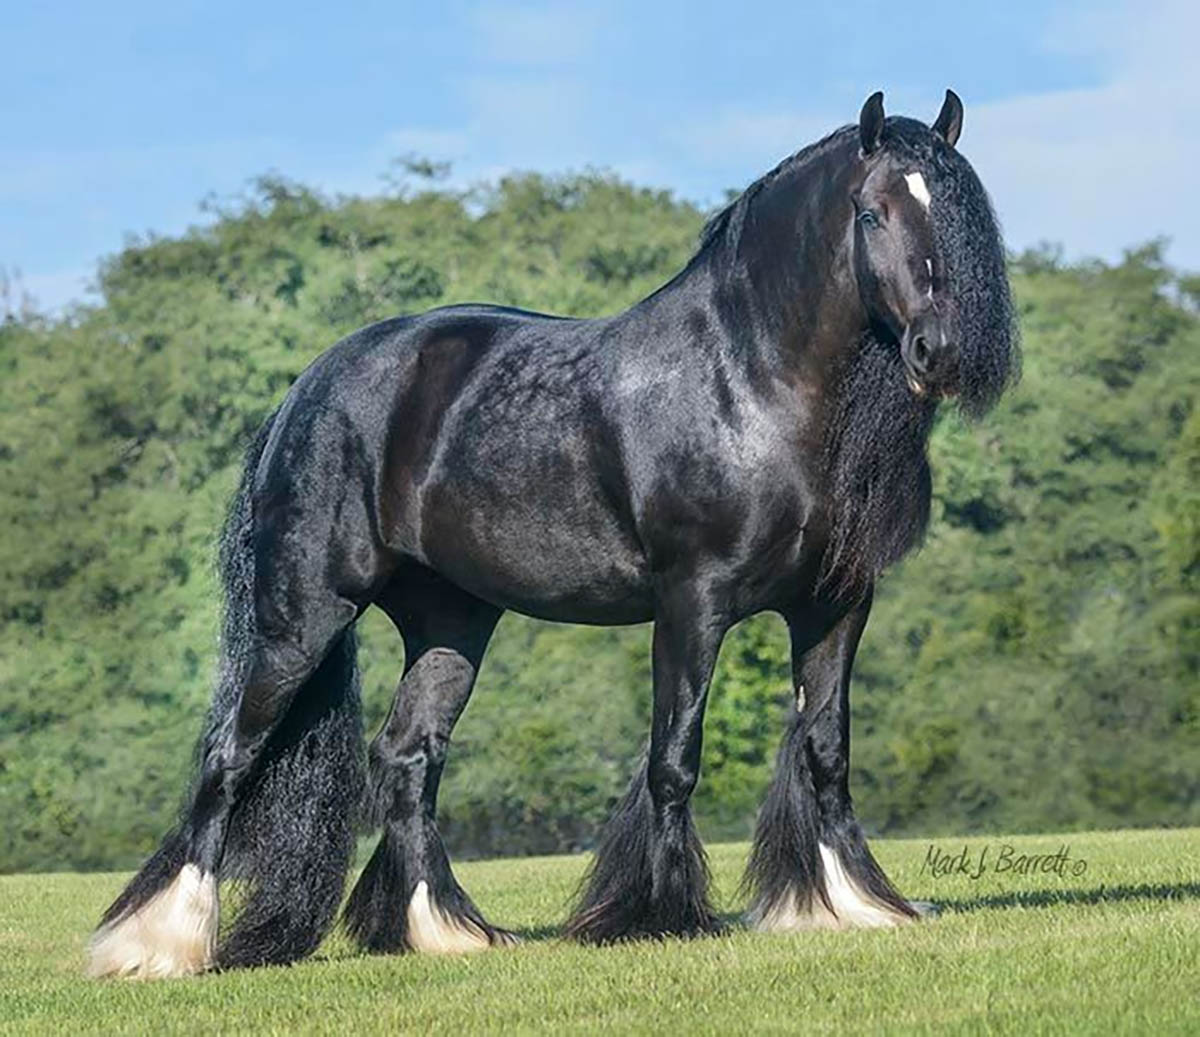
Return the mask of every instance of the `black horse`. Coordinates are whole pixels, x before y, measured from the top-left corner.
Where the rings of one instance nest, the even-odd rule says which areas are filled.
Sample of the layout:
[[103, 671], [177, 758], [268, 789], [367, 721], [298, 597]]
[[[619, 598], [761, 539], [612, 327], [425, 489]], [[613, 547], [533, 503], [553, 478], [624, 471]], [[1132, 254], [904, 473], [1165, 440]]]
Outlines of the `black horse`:
[[[885, 116], [878, 92], [850, 125], [782, 162], [709, 223], [697, 253], [677, 277], [628, 311], [604, 320], [563, 319], [492, 306], [456, 306], [370, 325], [332, 347], [303, 374], [250, 448], [221, 549], [227, 600], [219, 678], [195, 786], [182, 821], [107, 912], [91, 944], [92, 973], [154, 976], [297, 959], [315, 949], [336, 912], [352, 853], [354, 815], [364, 801], [384, 834], [345, 908], [349, 931], [370, 951], [456, 951], [507, 943], [513, 938], [484, 919], [454, 878], [435, 823], [437, 791], [452, 730], [469, 697], [491, 633], [506, 608], [557, 622], [624, 624], [653, 620], [653, 719], [647, 758], [605, 832], [568, 935], [589, 942], [714, 931], [705, 860], [688, 809], [698, 776], [706, 692], [724, 634], [741, 619], [769, 609], [782, 614], [791, 633], [796, 702], [749, 862], [750, 918], [762, 928], [895, 925], [917, 916], [876, 865], [851, 809], [848, 680], [878, 575], [922, 539], [930, 504], [927, 438], [940, 399], [954, 396], [968, 416], [981, 414], [1001, 395], [1015, 366], [1015, 334], [1001, 238], [983, 187], [956, 148], [962, 105], [951, 91], [934, 125]], [[371, 604], [384, 609], [405, 641], [405, 671], [364, 773], [353, 625]], [[217, 948], [218, 878], [243, 879], [247, 902]]]

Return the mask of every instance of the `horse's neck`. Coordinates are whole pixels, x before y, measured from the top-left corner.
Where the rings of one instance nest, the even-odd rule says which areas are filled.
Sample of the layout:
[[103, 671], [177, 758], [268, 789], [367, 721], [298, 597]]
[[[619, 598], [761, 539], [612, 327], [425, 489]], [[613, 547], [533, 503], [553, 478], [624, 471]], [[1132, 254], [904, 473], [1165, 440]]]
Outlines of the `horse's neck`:
[[866, 318], [854, 277], [849, 233], [851, 154], [842, 147], [780, 175], [761, 187], [716, 241], [701, 252], [671, 282], [611, 321], [629, 332], [640, 356], [649, 343], [660, 342], [662, 327], [703, 328], [691, 345], [709, 355], [697, 370], [721, 369], [729, 377], [759, 389], [770, 385], [785, 386], [785, 392], [769, 392], [774, 418], [790, 428], [806, 427], [805, 438], [819, 441], [848, 351], [866, 329]]
[[752, 199], [739, 240], [726, 246], [736, 249], [727, 267], [736, 288], [744, 294], [746, 308], [763, 343], [757, 355], [771, 358], [780, 377], [821, 389], [833, 373], [848, 344], [854, 342], [866, 328], [867, 316], [857, 291], [848, 226], [851, 189], [846, 157], [839, 149], [777, 178]]

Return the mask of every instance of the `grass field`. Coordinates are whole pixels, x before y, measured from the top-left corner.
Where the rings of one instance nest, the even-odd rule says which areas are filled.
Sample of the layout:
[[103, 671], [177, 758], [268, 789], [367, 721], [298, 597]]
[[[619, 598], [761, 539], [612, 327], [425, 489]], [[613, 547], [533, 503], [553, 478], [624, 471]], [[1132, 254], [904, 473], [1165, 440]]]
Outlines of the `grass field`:
[[[315, 958], [297, 966], [152, 983], [86, 981], [80, 974], [87, 929], [116, 892], [124, 876], [56, 874], [0, 877], [0, 1032], [114, 1033], [469, 1032], [533, 1029], [638, 1032], [867, 1031], [952, 1030], [1024, 1034], [1062, 1031], [1163, 1033], [1200, 1031], [1200, 829], [996, 838], [876, 842], [877, 856], [907, 894], [942, 904], [941, 918], [899, 930], [765, 935], [738, 930], [718, 938], [594, 949], [562, 944], [555, 932], [585, 862], [578, 856], [463, 863], [458, 872], [489, 918], [523, 932], [523, 947], [462, 958], [361, 957], [336, 933]], [[724, 844], [710, 849], [718, 898], [729, 909], [747, 847]], [[1053, 854], [1068, 845], [1070, 860], [1055, 871], [994, 870], [1005, 843], [1018, 855]], [[970, 874], [932, 875], [926, 866], [930, 846], [951, 857], [967, 849]]]

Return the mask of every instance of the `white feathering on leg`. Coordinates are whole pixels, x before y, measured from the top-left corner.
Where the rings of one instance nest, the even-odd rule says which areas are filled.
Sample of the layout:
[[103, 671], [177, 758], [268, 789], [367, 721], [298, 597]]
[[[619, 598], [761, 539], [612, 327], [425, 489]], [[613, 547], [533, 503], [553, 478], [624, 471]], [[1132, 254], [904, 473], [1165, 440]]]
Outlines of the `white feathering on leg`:
[[862, 890], [846, 871], [839, 855], [831, 848], [822, 843], [819, 847], [825, 875], [826, 890], [835, 912], [845, 928], [869, 928], [892, 927], [908, 919]]
[[912, 920], [863, 891], [846, 871], [837, 852], [823, 843], [819, 843], [826, 895], [833, 908], [832, 913], [822, 899], [814, 893], [811, 905], [802, 905], [794, 892], [781, 902], [771, 905], [760, 913], [756, 928], [765, 931], [780, 931], [814, 929], [837, 929], [893, 927]]
[[89, 945], [88, 974], [93, 977], [115, 976], [138, 979], [155, 979], [199, 973], [211, 967], [214, 959], [219, 916], [219, 903], [215, 876], [203, 872], [195, 864], [187, 863], [170, 884], [134, 912], [98, 928]]
[[444, 914], [431, 895], [427, 882], [423, 880], [417, 883], [407, 910], [408, 936], [411, 949], [421, 952], [440, 954], [464, 953], [486, 949], [491, 945], [486, 933], [469, 920], [453, 918]]

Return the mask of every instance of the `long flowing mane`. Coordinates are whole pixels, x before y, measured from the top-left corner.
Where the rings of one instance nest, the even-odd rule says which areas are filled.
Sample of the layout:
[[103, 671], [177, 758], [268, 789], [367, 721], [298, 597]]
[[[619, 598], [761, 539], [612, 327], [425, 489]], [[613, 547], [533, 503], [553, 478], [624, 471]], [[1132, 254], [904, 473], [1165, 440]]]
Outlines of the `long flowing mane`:
[[[831, 490], [829, 540], [822, 568], [822, 583], [839, 596], [859, 596], [890, 566], [922, 541], [930, 514], [931, 478], [925, 449], [937, 410], [937, 400], [914, 395], [907, 387], [898, 343], [885, 328], [871, 327], [846, 350], [823, 452]], [[1019, 348], [1001, 233], [987, 193], [967, 160], [922, 123], [901, 116], [887, 119], [882, 143], [909, 168], [921, 171], [929, 187], [934, 235], [955, 314], [959, 338], [958, 407], [967, 418], [978, 418], [988, 411], [1019, 372]], [[725, 243], [735, 244], [745, 231], [748, 212], [763, 189], [856, 134], [856, 126], [846, 126], [783, 160], [708, 220], [702, 232], [697, 257]]]
[[855, 131], [854, 126], [844, 126], [784, 159], [774, 167], [754, 181], [726, 205], [707, 220], [702, 230], [696, 255], [700, 256], [723, 241], [736, 242], [743, 232], [747, 213], [752, 203], [762, 191], [782, 176], [792, 173], [812, 159], [817, 157], [841, 143], [843, 139]]
[[[932, 482], [926, 449], [938, 401], [915, 395], [906, 386], [899, 346], [886, 330], [873, 327], [862, 335], [840, 380], [837, 411], [828, 428], [824, 454], [832, 490], [830, 537], [823, 562], [822, 581], [839, 595], [858, 596], [888, 567], [921, 543], [928, 523]], [[991, 408], [1019, 372], [1019, 345], [1000, 229], [986, 192], [968, 161], [921, 123], [907, 118], [888, 118], [883, 140], [885, 145], [924, 175], [932, 196], [931, 218], [959, 334], [958, 408], [967, 418], [978, 418]]]

